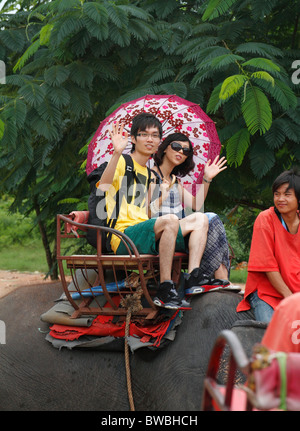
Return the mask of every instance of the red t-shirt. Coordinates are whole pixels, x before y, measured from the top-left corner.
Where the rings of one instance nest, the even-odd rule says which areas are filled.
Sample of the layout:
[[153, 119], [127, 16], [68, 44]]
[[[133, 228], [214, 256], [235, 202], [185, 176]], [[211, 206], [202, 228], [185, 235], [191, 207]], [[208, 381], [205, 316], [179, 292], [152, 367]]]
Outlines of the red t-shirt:
[[300, 291], [300, 228], [296, 234], [291, 234], [284, 228], [274, 210], [274, 206], [259, 214], [254, 224], [252, 240], [248, 265], [248, 275], [245, 288], [244, 298], [237, 307], [237, 311], [242, 311], [250, 309], [250, 305], [246, 297], [257, 290], [259, 298], [263, 300], [275, 309], [276, 307], [283, 298], [270, 283], [265, 272], [279, 272], [286, 284], [293, 293]]
[[300, 292], [283, 299], [277, 307], [268, 326], [261, 342], [263, 345], [274, 351], [293, 352], [300, 352]]

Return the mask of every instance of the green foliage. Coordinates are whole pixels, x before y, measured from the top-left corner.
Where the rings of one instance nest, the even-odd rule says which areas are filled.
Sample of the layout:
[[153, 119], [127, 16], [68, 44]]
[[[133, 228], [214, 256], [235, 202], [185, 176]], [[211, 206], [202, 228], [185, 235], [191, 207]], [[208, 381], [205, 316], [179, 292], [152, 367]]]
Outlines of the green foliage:
[[[243, 63], [242, 64], [243, 67], [249, 66], [256, 69], [262, 69], [266, 71], [270, 72], [276, 75], [279, 71], [280, 73], [280, 67], [273, 62], [269, 59], [261, 58], [253, 58]], [[280, 76], [279, 73], [278, 76]]]
[[248, 78], [244, 75], [234, 75], [225, 79], [223, 83], [222, 84], [221, 89], [219, 95], [219, 99], [224, 100], [228, 99], [228, 98], [237, 93], [240, 89], [242, 87], [246, 84]]
[[148, 94], [176, 94], [200, 105], [214, 120], [230, 167], [214, 183], [214, 192], [209, 194], [207, 202], [223, 213], [224, 204], [264, 208], [270, 200], [262, 201], [262, 195], [266, 197], [273, 179], [283, 169], [300, 162], [300, 120], [299, 87], [291, 82], [292, 63], [299, 58], [300, 41], [299, 32], [300, 0], [289, 2], [282, 0], [165, 0], [97, 0], [93, 1], [67, 0], [42, 1], [10, 0], [5, 3], [1, 12], [0, 55], [7, 69], [6, 85], [0, 86], [0, 193], [11, 193], [14, 199], [13, 208], [25, 214], [34, 210], [38, 221], [43, 222], [50, 240], [55, 237], [55, 214], [79, 208], [86, 209], [88, 189], [84, 168], [87, 144], [106, 115], [118, 104]]
[[[232, 261], [232, 265], [233, 267], [238, 263], [244, 261], [248, 261], [249, 257], [249, 248], [241, 241], [239, 237], [237, 228], [229, 223], [225, 225], [225, 227], [226, 235], [229, 243], [232, 248], [235, 257]], [[231, 281], [233, 281], [232, 279], [231, 277]]]
[[227, 144], [227, 159], [230, 164], [233, 163], [237, 165], [241, 165], [245, 154], [250, 144], [250, 134], [248, 129], [244, 128], [235, 133], [232, 137], [228, 139]]
[[34, 215], [25, 216], [19, 213], [20, 212], [14, 213], [10, 212], [10, 205], [12, 204], [12, 200], [6, 196], [4, 196], [0, 202], [0, 227], [1, 231], [0, 242], [0, 249], [4, 250], [9, 246], [14, 245], [18, 245], [25, 246], [35, 242], [39, 239], [39, 233], [38, 229], [35, 225], [34, 220]]
[[229, 10], [232, 5], [237, 1], [235, 0], [211, 0], [209, 3], [203, 16], [203, 21], [206, 21], [207, 19], [211, 20], [221, 15], [222, 15]]
[[249, 132], [253, 135], [259, 131], [261, 135], [270, 129], [272, 122], [272, 112], [270, 104], [267, 97], [265, 95], [258, 87], [252, 86], [248, 86], [245, 93], [245, 98], [242, 104], [242, 113]]
[[234, 252], [235, 258], [232, 263], [234, 267], [234, 265], [242, 261], [248, 261], [250, 248], [252, 237], [253, 225], [256, 218], [260, 211], [256, 209], [249, 209], [237, 206], [229, 212], [224, 224], [227, 237], [228, 241], [232, 248]]
[[15, 72], [22, 68], [28, 60], [29, 59], [34, 55], [39, 48], [40, 46], [40, 40], [38, 39], [32, 43], [26, 50], [24, 54], [20, 57], [13, 69], [14, 73]]
[[259, 55], [264, 58], [267, 58], [271, 60], [274, 58], [281, 58], [283, 57], [283, 53], [281, 49], [275, 47], [269, 44], [263, 43], [257, 41], [253, 42], [249, 42], [242, 43], [237, 46], [235, 52], [245, 54], [253, 54]]

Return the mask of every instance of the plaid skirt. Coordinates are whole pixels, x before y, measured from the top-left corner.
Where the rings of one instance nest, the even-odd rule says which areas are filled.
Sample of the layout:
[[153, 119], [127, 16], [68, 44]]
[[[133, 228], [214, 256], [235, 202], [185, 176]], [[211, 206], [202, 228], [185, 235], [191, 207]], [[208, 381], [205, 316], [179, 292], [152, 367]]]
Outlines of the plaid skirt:
[[204, 278], [205, 276], [214, 278], [214, 273], [220, 266], [222, 263], [227, 268], [228, 272], [228, 280], [230, 272], [229, 247], [224, 226], [218, 215], [214, 215], [209, 222], [209, 227], [206, 246], [201, 262], [200, 266], [200, 270]]

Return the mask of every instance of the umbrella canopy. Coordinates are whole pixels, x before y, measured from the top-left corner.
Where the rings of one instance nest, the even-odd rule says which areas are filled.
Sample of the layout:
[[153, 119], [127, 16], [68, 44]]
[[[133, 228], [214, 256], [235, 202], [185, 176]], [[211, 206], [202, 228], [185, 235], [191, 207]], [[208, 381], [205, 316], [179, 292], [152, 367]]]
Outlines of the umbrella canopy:
[[[180, 180], [187, 189], [191, 189], [192, 185], [201, 183], [206, 162], [210, 159], [213, 160], [220, 153], [221, 145], [214, 122], [210, 119], [198, 105], [181, 98], [175, 95], [147, 95], [138, 99], [123, 104], [104, 120], [101, 123], [96, 133], [92, 139], [89, 145], [86, 171], [88, 175], [102, 163], [109, 160], [113, 152], [113, 146], [110, 138], [109, 131], [115, 121], [123, 122], [125, 126], [124, 129], [128, 131], [129, 135], [133, 118], [138, 114], [145, 112], [152, 113], [161, 121], [163, 130], [163, 139], [171, 133], [180, 132], [188, 136], [193, 145], [195, 168], [185, 177]], [[128, 145], [123, 153], [130, 153], [132, 147], [129, 136]], [[150, 168], [153, 162], [149, 160]]]

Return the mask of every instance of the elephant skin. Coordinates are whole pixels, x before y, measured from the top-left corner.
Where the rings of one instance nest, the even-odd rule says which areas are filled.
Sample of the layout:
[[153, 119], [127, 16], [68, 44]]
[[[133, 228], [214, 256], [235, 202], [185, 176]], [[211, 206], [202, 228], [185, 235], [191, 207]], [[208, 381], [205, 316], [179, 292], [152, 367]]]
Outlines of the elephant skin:
[[[267, 323], [249, 319], [247, 320], [238, 320], [232, 325], [231, 330], [233, 332], [240, 342], [240, 346], [249, 360], [251, 358], [253, 351], [253, 345], [260, 343], [267, 327]], [[217, 376], [217, 383], [224, 385], [226, 384], [228, 376], [229, 365], [230, 357], [231, 353], [235, 354], [239, 354], [239, 352], [231, 352], [231, 351], [228, 345], [226, 345], [222, 354], [219, 366], [219, 370]], [[238, 368], [235, 376], [235, 384], [243, 384], [247, 381], [247, 376], [242, 372]]]
[[[50, 326], [40, 320], [40, 316], [53, 305], [53, 301], [61, 295], [62, 291], [59, 284], [49, 286], [33, 286], [19, 289], [0, 300], [0, 318], [6, 324], [6, 344], [0, 345], [0, 411], [129, 411], [124, 355], [122, 351], [111, 351], [55, 349], [44, 337]], [[200, 411], [204, 380], [211, 351], [217, 336], [224, 329], [230, 329], [236, 321], [254, 319], [251, 312], [236, 313], [236, 307], [241, 299], [240, 294], [229, 292], [212, 292], [194, 296], [191, 302], [192, 310], [185, 311], [182, 322], [177, 329], [175, 340], [156, 352], [143, 348], [130, 355], [130, 364], [133, 396], [136, 411]]]
[[244, 351], [247, 357], [251, 357], [254, 345], [261, 342], [264, 334], [267, 327], [267, 323], [254, 320], [241, 320], [234, 323], [231, 329], [235, 334], [238, 338], [242, 345]]

